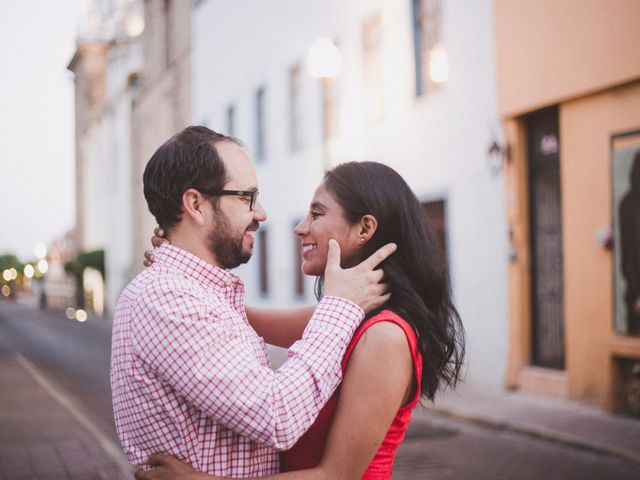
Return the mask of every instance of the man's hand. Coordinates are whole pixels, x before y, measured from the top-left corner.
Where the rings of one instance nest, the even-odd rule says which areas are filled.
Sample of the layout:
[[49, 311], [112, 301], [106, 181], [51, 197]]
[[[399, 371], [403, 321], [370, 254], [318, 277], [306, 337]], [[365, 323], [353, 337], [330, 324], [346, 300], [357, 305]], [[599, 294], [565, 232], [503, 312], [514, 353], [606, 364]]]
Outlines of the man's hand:
[[150, 456], [146, 463], [153, 468], [150, 470], [144, 470], [140, 469], [136, 471], [134, 476], [136, 480], [205, 480], [218, 479], [222, 480], [221, 477], [214, 477], [195, 470], [189, 465], [180, 461], [175, 457], [171, 455], [157, 453]]
[[[170, 242], [165, 238], [165, 233], [163, 229], [158, 226], [154, 230], [154, 235], [151, 240], [151, 243], [154, 248], [158, 247], [164, 243]], [[154, 255], [153, 250], [148, 250], [144, 252], [144, 258], [143, 263], [145, 267], [151, 266], [154, 262]]]
[[387, 293], [389, 286], [382, 282], [384, 275], [382, 269], [374, 270], [378, 265], [396, 250], [397, 246], [393, 242], [382, 247], [369, 257], [356, 266], [348, 269], [342, 269], [340, 265], [340, 248], [337, 240], [331, 239], [329, 245], [327, 264], [325, 269], [324, 294], [328, 296], [335, 296], [347, 299], [358, 305], [367, 313], [385, 303], [390, 297], [390, 293]]

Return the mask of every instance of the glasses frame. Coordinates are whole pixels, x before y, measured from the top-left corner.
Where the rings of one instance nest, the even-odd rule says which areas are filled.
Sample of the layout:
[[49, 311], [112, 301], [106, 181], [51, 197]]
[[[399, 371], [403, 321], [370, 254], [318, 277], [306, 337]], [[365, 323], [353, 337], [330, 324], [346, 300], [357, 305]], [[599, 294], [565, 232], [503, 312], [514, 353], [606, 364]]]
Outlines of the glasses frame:
[[260, 191], [256, 188], [249, 190], [223, 190], [216, 192], [207, 192], [203, 191], [202, 193], [209, 196], [222, 196], [226, 195], [244, 197], [250, 197], [249, 206], [250, 211], [254, 211], [257, 200]]

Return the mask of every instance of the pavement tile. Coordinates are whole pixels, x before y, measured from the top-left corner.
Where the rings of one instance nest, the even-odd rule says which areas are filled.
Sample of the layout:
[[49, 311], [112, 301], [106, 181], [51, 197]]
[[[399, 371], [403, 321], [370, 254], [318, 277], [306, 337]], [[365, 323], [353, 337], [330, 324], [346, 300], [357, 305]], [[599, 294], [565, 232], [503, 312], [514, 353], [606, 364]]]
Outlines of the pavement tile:
[[41, 387], [17, 361], [0, 348], [0, 441], [0, 479], [5, 480], [35, 479], [50, 480], [117, 480], [125, 478], [114, 461], [99, 445], [96, 439], [76, 421], [74, 417]]

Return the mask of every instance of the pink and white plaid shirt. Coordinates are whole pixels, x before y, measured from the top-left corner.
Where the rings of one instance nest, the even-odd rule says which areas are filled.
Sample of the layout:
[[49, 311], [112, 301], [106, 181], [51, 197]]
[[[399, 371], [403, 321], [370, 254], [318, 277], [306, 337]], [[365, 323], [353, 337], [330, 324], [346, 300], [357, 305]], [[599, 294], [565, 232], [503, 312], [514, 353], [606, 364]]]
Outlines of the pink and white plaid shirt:
[[236, 275], [207, 263], [185, 251], [169, 245], [156, 248], [154, 264], [138, 275], [123, 292], [115, 312], [112, 342], [111, 381], [116, 425], [120, 440], [131, 463], [142, 464], [150, 454], [161, 451], [175, 454], [198, 470], [217, 475], [237, 477], [263, 476], [279, 472], [278, 451], [290, 448], [312, 423], [341, 380], [341, 360], [351, 337], [364, 315], [359, 307], [343, 298], [326, 297], [320, 302], [300, 341], [290, 347], [287, 362], [275, 372], [270, 366], [265, 343], [248, 324], [244, 306], [244, 286]]

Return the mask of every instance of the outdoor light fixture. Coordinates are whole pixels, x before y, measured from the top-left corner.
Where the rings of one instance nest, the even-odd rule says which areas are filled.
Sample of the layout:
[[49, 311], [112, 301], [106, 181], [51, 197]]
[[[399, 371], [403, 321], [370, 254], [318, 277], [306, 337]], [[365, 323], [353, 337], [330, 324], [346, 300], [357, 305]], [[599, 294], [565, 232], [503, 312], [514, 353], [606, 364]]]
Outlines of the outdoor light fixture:
[[486, 157], [487, 165], [492, 174], [496, 175], [503, 171], [506, 164], [511, 160], [512, 154], [511, 146], [506, 137], [504, 127], [500, 121], [496, 121], [491, 129], [491, 138], [489, 146], [487, 148], [487, 155]]
[[78, 309], [75, 313], [75, 319], [79, 322], [84, 322], [87, 320], [88, 316], [86, 311], [82, 309]]
[[46, 256], [47, 252], [47, 248], [45, 244], [42, 242], [40, 242], [36, 245], [35, 250], [35, 254], [38, 259], [42, 259]]
[[40, 259], [37, 264], [37, 268], [39, 272], [43, 274], [47, 273], [48, 269], [48, 263], [46, 259]]
[[447, 81], [449, 70], [446, 50], [442, 44], [436, 44], [429, 53], [429, 73], [431, 80], [435, 83], [443, 83]]
[[310, 75], [315, 78], [335, 78], [339, 73], [341, 66], [341, 56], [340, 52], [334, 43], [327, 37], [319, 37], [313, 44], [309, 50], [306, 61]]
[[34, 276], [35, 270], [33, 266], [34, 265], [28, 264], [24, 266], [24, 273], [25, 277], [30, 278], [31, 278]]
[[125, 25], [125, 31], [129, 37], [136, 37], [142, 34], [144, 30], [145, 26], [143, 6], [141, 2], [134, 2], [126, 16]]

